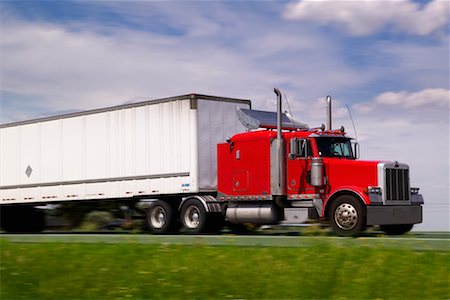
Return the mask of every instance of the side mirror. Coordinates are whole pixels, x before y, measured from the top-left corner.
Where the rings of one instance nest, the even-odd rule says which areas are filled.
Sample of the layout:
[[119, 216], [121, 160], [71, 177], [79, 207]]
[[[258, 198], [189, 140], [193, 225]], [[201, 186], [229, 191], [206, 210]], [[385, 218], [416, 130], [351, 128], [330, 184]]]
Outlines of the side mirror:
[[298, 155], [299, 151], [299, 147], [297, 139], [293, 138], [290, 141], [290, 150], [289, 157], [291, 160], [296, 158]]
[[358, 142], [354, 142], [356, 143], [353, 143], [353, 147], [354, 157], [355, 159], [359, 159], [360, 157], [360, 146]]

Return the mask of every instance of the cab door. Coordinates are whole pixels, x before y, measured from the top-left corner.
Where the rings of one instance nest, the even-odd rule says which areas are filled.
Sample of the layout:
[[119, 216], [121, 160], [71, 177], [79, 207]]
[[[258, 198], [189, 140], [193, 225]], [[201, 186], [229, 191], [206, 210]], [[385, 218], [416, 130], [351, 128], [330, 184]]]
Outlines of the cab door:
[[305, 194], [311, 194], [315, 193], [315, 188], [310, 185], [311, 181], [310, 162], [310, 157], [312, 156], [312, 152], [310, 143], [310, 139], [300, 138], [291, 138], [289, 145], [287, 161], [287, 187], [288, 195]]

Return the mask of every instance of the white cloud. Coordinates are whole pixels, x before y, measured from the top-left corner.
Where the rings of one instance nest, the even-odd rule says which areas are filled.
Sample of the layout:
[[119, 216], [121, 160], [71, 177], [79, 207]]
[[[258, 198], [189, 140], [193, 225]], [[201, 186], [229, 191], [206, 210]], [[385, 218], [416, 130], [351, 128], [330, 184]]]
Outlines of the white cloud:
[[447, 25], [449, 21], [449, 2], [444, 0], [434, 0], [423, 6], [410, 0], [404, 1], [387, 0], [381, 1], [366, 0], [356, 1], [335, 1], [317, 0], [307, 1], [301, 0], [297, 2], [288, 4], [284, 12], [284, 17], [291, 20], [297, 20], [315, 23], [321, 25], [337, 25], [342, 27], [348, 32], [353, 35], [361, 36], [370, 34], [385, 28], [389, 26], [398, 31], [402, 31], [414, 35], [426, 35], [432, 32], [440, 29]]
[[368, 112], [374, 109], [378, 106], [384, 105], [388, 107], [393, 106], [404, 109], [416, 109], [437, 110], [448, 109], [450, 102], [450, 90], [439, 88], [434, 89], [426, 89], [421, 91], [415, 92], [399, 91], [401, 92], [386, 92], [379, 95], [375, 98], [373, 102], [357, 104], [355, 107], [363, 112]]
[[[30, 22], [10, 20], [2, 26], [1, 55], [2, 74], [1, 89], [11, 94], [28, 95], [28, 100], [39, 97], [41, 107], [48, 112], [71, 109], [87, 109], [122, 103], [140, 97], [155, 98], [194, 92], [255, 99], [266, 97], [274, 86], [290, 86], [292, 90], [303, 91], [304, 96], [322, 94], [325, 85], [328, 90], [347, 89], [369, 82], [371, 74], [361, 75], [345, 63], [332, 48], [324, 47], [327, 39], [304, 32], [297, 32], [294, 39], [291, 31], [275, 34], [276, 28], [268, 30], [263, 26], [259, 28], [261, 34], [249, 33], [235, 42], [232, 47], [223, 45], [223, 41], [214, 36], [192, 38], [191, 34], [179, 36], [165, 35], [143, 31], [120, 28], [109, 28], [105, 34], [105, 28], [97, 24], [68, 24], [60, 25], [41, 22]], [[222, 28], [221, 35], [230, 35], [229, 28]], [[245, 29], [247, 24], [239, 24]]]
[[[3, 26], [2, 53], [2, 89], [12, 93], [44, 96], [49, 99], [46, 105], [50, 109], [55, 110], [71, 108], [84, 109], [120, 103], [140, 96], [153, 98], [193, 92], [212, 93], [226, 80], [228, 87], [250, 80], [249, 63], [235, 53], [221, 49], [218, 45], [213, 44], [206, 47], [192, 43], [185, 39], [127, 30], [118, 30], [109, 35], [98, 34], [88, 30], [80, 30], [74, 31], [64, 27], [40, 23], [35, 24], [15, 23]], [[245, 70], [236, 76], [234, 70], [239, 66]], [[260, 78], [261, 86], [265, 81]], [[232, 78], [239, 77], [240, 82]]]

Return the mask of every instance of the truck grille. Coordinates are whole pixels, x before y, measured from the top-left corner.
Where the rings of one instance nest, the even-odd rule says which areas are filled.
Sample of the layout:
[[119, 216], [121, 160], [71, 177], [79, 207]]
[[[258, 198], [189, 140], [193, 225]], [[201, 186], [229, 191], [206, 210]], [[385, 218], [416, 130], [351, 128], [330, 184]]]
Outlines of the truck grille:
[[389, 168], [385, 169], [386, 187], [386, 200], [390, 201], [403, 200], [410, 200], [409, 175], [409, 169], [393, 169]]

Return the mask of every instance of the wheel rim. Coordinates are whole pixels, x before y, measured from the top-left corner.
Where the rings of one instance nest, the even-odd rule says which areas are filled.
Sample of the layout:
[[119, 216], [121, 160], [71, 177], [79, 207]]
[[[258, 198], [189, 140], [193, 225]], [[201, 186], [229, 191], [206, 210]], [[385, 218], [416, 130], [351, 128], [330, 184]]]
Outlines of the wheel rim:
[[162, 207], [158, 206], [151, 211], [150, 220], [152, 227], [160, 229], [161, 228], [165, 225], [167, 221], [167, 217], [166, 212]]
[[192, 205], [187, 208], [184, 215], [184, 224], [189, 228], [194, 229], [198, 227], [200, 223], [200, 211], [197, 207]]
[[348, 203], [344, 203], [340, 205], [339, 205], [335, 211], [334, 216], [335, 223], [336, 223], [338, 227], [344, 230], [349, 230], [353, 229], [356, 225], [358, 220], [358, 213], [355, 207]]

